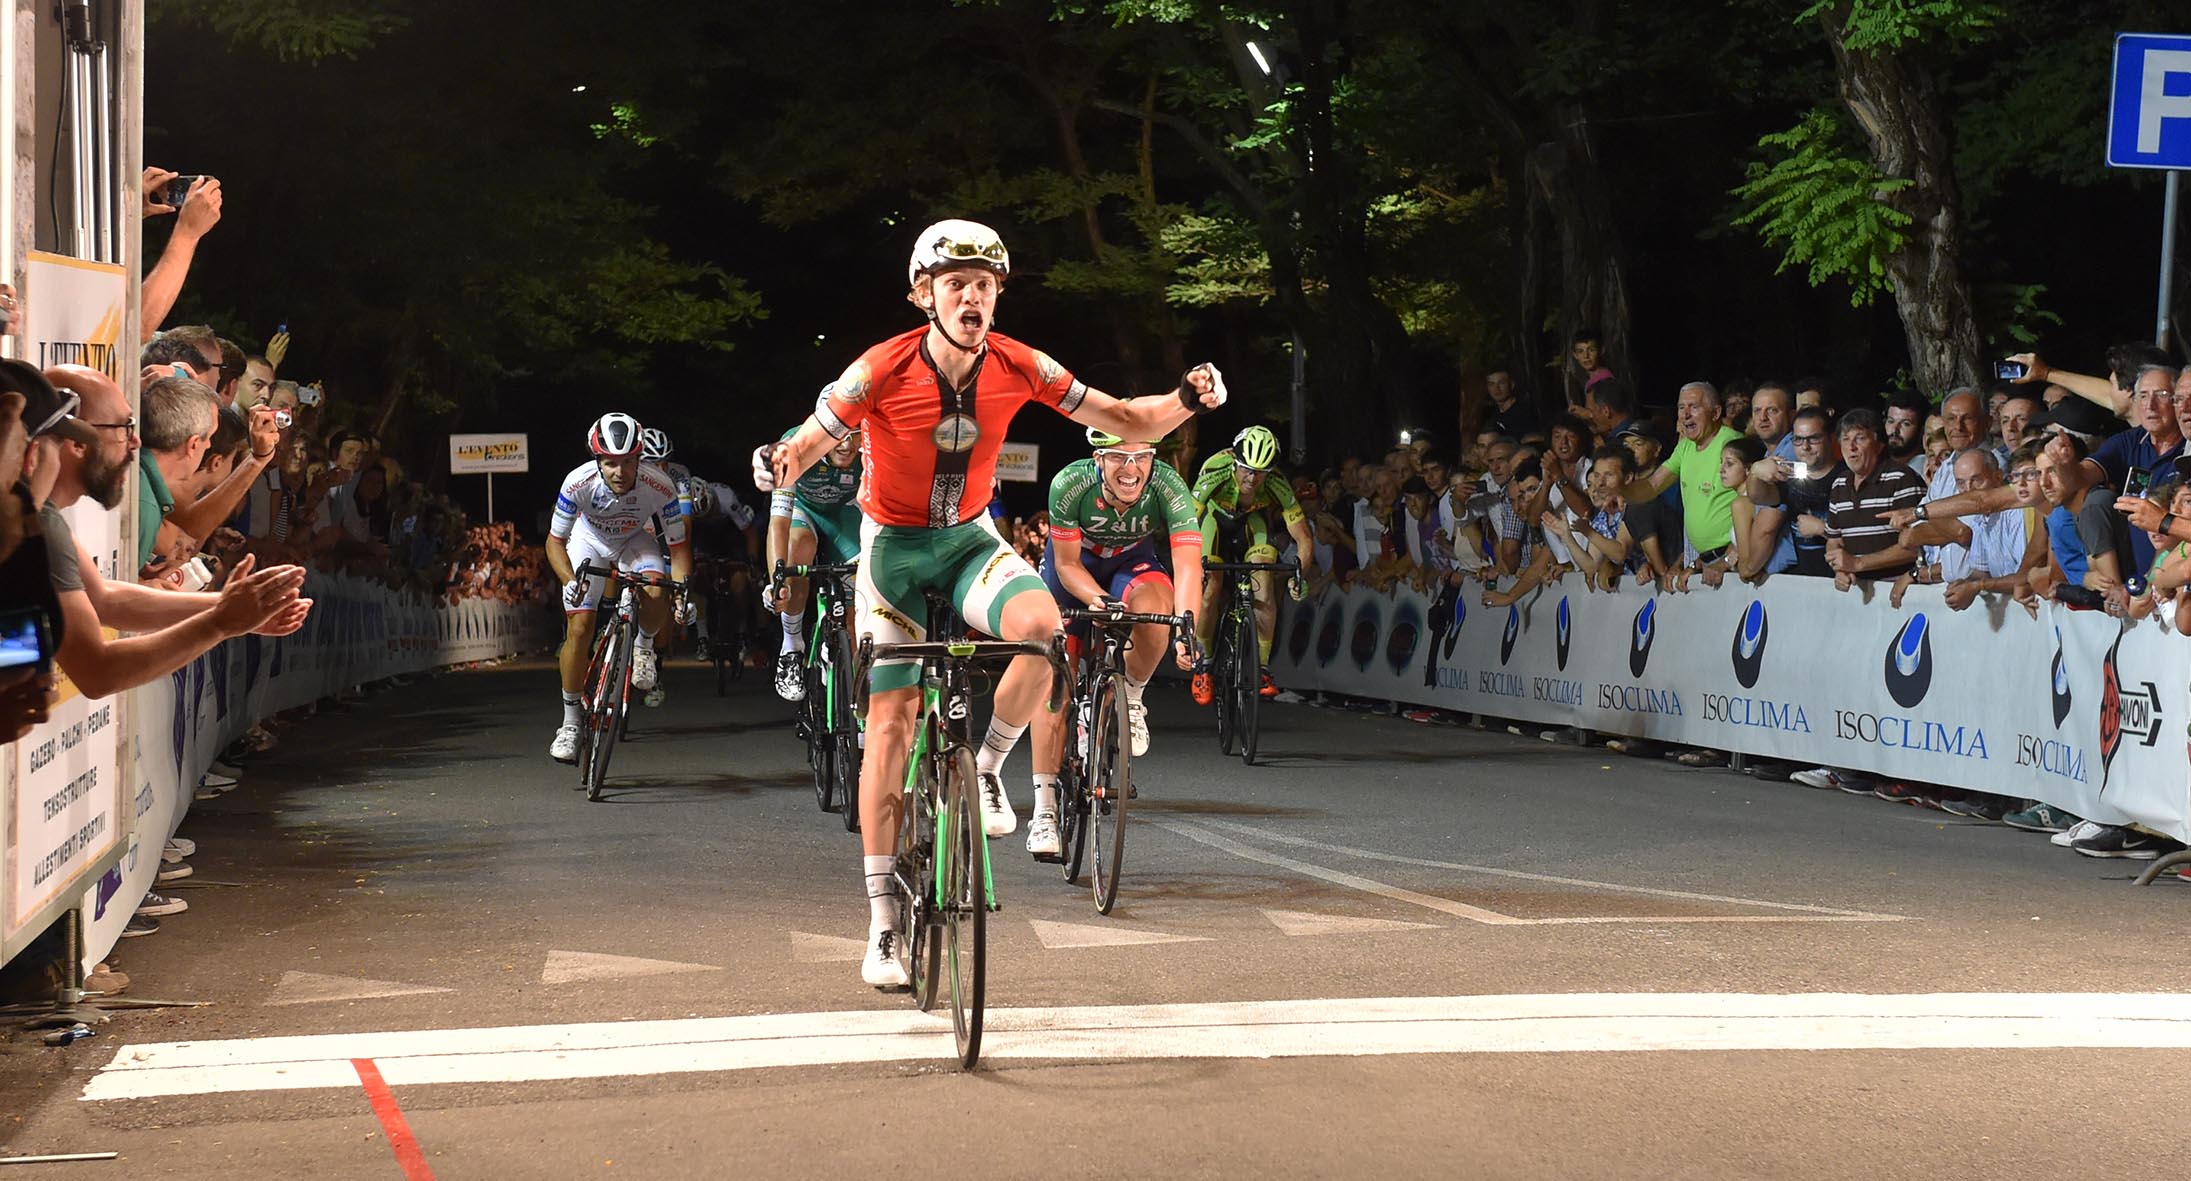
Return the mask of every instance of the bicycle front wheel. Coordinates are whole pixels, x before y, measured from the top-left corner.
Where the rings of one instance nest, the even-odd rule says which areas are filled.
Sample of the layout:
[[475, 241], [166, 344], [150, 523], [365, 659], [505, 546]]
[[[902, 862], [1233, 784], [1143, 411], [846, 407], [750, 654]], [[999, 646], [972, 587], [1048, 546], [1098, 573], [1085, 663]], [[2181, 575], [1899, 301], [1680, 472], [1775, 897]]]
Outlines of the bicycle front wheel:
[[984, 865], [987, 850], [976, 800], [976, 770], [971, 752], [960, 749], [951, 752], [946, 789], [946, 848], [939, 851], [944, 926], [941, 952], [948, 971], [955, 1043], [962, 1068], [971, 1070], [978, 1060], [984, 1018], [986, 950], [986, 897]]
[[599, 801], [615, 745], [623, 728], [631, 666], [633, 641], [626, 624], [620, 620], [612, 624], [612, 638], [601, 684], [589, 721], [593, 728], [585, 784], [588, 801]]
[[1254, 765], [1259, 739], [1259, 710], [1261, 679], [1257, 623], [1251, 610], [1244, 616], [1240, 646], [1236, 662], [1239, 670], [1236, 692], [1240, 714], [1236, 727], [1240, 741], [1241, 756], [1245, 765]]
[[1116, 901], [1125, 840], [1125, 824], [1130, 787], [1131, 748], [1127, 701], [1120, 678], [1106, 675], [1097, 687], [1091, 740], [1087, 832], [1094, 846], [1092, 865], [1092, 893], [1099, 913], [1109, 915]]
[[1237, 674], [1234, 664], [1234, 653], [1238, 646], [1236, 631], [1237, 621], [1228, 617], [1220, 623], [1216, 636], [1217, 649], [1208, 664], [1215, 682], [1215, 708], [1221, 753], [1228, 756], [1235, 753], [1238, 713], [1234, 697], [1234, 684]]

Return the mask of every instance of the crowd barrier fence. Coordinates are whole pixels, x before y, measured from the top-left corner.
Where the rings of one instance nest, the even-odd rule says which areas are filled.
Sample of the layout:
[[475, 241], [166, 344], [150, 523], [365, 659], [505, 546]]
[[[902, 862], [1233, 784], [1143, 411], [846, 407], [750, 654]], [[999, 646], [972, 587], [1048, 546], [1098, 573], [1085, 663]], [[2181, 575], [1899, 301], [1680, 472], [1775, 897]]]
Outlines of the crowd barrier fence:
[[1985, 596], [1963, 612], [1949, 610], [1938, 586], [1912, 587], [1900, 608], [1890, 607], [1886, 585], [1840, 592], [1825, 580], [1787, 577], [1668, 595], [1629, 585], [1614, 593], [1590, 592], [1572, 577], [1507, 607], [1486, 608], [1473, 584], [1441, 613], [1432, 598], [1403, 583], [1389, 592], [1336, 585], [1285, 610], [1275, 637], [1271, 672], [1281, 685], [1684, 744], [2041, 801], [2105, 824], [2133, 824], [2191, 842], [2191, 769], [2184, 720], [2191, 711], [2191, 641], [2159, 625], [2044, 603], [2036, 619], [2005, 597]]

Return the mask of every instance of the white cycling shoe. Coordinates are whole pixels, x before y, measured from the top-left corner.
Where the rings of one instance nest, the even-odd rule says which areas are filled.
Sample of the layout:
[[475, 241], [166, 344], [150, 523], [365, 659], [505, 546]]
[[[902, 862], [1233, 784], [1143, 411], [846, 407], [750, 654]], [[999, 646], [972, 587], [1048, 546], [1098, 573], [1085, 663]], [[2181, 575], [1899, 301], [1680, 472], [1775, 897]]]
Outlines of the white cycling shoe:
[[774, 684], [775, 690], [781, 699], [788, 702], [797, 702], [804, 699], [806, 691], [800, 653], [788, 649], [780, 654], [776, 663]]
[[1030, 854], [1039, 857], [1054, 857], [1061, 854], [1061, 839], [1058, 816], [1056, 812], [1038, 810], [1032, 814], [1028, 825], [1027, 850]]
[[980, 803], [985, 835], [991, 839], [1011, 834], [1017, 827], [1017, 816], [997, 776], [984, 772], [978, 774]]
[[1146, 719], [1146, 708], [1143, 701], [1128, 699], [1128, 717], [1131, 753], [1135, 758], [1146, 755], [1150, 747], [1150, 734]]
[[890, 927], [871, 932], [861, 971], [863, 982], [877, 988], [902, 988], [910, 986], [911, 978], [903, 959], [904, 939], [901, 933]]
[[575, 763], [580, 739], [580, 729], [577, 725], [567, 724], [559, 727], [551, 744], [549, 753], [553, 760], [564, 763]]
[[635, 648], [631, 678], [632, 687], [642, 691], [652, 691], [658, 686], [658, 664], [656, 652], [650, 648]]

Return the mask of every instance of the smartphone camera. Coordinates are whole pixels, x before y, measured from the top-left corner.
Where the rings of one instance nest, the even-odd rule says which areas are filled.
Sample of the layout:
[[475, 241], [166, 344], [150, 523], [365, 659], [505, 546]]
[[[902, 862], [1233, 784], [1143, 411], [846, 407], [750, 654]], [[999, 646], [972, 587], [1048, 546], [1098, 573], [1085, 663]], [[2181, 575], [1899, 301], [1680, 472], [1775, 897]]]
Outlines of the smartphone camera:
[[42, 671], [50, 666], [52, 658], [50, 633], [44, 612], [36, 608], [22, 608], [0, 613], [0, 668], [34, 666]]
[[2126, 473], [2122, 492], [2127, 496], [2143, 496], [2151, 486], [2152, 474], [2149, 470], [2133, 468]]
[[185, 203], [192, 185], [202, 178], [197, 175], [183, 175], [172, 178], [166, 185], [163, 196], [162, 203], [173, 209], [180, 210]]
[[1994, 366], [1995, 375], [1998, 380], [2019, 380], [2028, 376], [2029, 371], [2028, 364], [2021, 362], [2004, 360], [1996, 362]]
[[1792, 465], [1793, 478], [1800, 480], [1808, 480], [1810, 476], [1810, 465], [1803, 461], [1794, 461]]

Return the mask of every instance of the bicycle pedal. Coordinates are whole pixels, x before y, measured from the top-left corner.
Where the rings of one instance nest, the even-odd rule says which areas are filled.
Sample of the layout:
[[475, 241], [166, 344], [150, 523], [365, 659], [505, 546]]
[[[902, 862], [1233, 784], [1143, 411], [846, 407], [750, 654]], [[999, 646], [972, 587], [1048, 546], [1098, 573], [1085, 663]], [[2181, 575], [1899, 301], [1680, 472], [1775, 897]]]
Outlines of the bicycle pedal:
[[1034, 860], [1048, 864], [1064, 864], [1065, 858], [1061, 853], [1055, 854], [1039, 854], [1030, 854]]
[[643, 699], [644, 705], [650, 708], [658, 707], [667, 699], [664, 691], [658, 688], [646, 693]]

